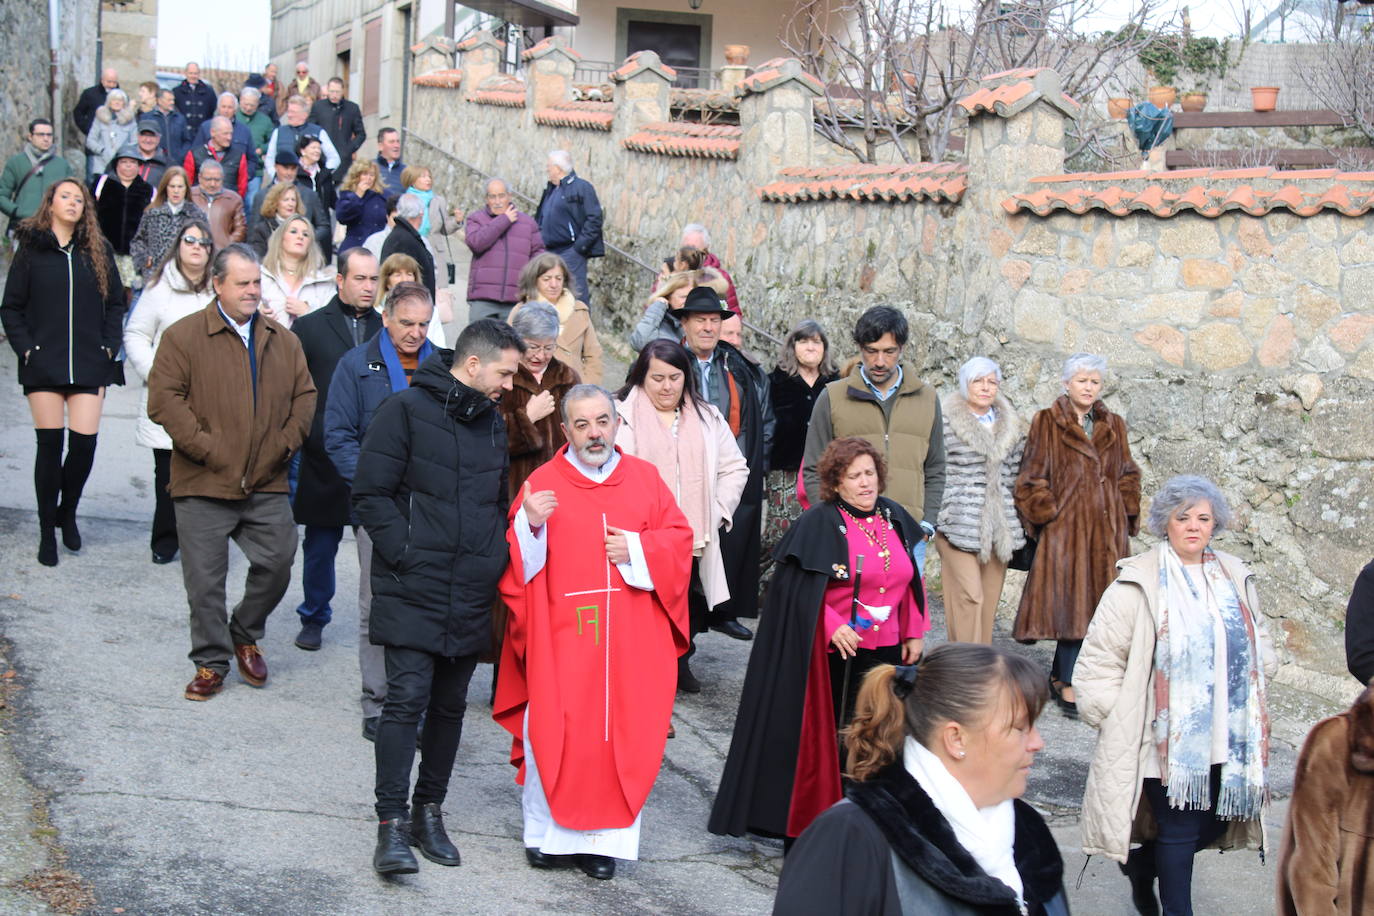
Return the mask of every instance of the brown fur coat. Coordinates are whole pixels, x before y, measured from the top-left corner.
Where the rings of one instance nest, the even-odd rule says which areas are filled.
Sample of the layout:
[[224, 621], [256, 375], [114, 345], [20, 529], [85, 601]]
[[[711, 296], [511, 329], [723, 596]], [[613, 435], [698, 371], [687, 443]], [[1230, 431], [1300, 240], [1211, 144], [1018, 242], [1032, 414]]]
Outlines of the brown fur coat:
[[1094, 428], [1092, 442], [1088, 440], [1067, 396], [1061, 396], [1049, 407], [1037, 413], [1030, 427], [1015, 488], [1015, 503], [1027, 535], [1038, 538], [1037, 553], [1023, 591], [1013, 633], [1016, 640], [1083, 640], [1099, 598], [1116, 576], [1116, 561], [1130, 554], [1129, 537], [1137, 532], [1140, 506], [1140, 472], [1130, 453], [1124, 421], [1098, 401], [1093, 407]]
[[[511, 391], [504, 393], [499, 404], [507, 430], [510, 465], [508, 477], [510, 499], [516, 500], [525, 481], [535, 469], [549, 460], [566, 441], [561, 428], [559, 407], [568, 390], [580, 382], [579, 373], [555, 357], [550, 361], [540, 381], [536, 382], [532, 374], [522, 365], [513, 378]], [[532, 399], [544, 390], [552, 392], [555, 402], [555, 411], [535, 424], [528, 419], [526, 408]]]
[[1367, 689], [1348, 711], [1317, 723], [1302, 748], [1295, 775], [1295, 785], [1282, 838], [1278, 868], [1277, 911], [1281, 916], [1325, 916], [1374, 913], [1374, 689]]

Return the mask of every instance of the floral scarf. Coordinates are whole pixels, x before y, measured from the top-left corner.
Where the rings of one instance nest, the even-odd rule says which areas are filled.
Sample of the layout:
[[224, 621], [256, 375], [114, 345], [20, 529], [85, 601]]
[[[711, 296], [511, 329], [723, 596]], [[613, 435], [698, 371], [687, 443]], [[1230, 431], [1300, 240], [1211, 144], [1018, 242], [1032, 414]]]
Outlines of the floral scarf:
[[[1162, 544], [1158, 586], [1159, 624], [1155, 654], [1155, 704], [1154, 737], [1170, 805], [1179, 809], [1206, 810], [1210, 805], [1209, 775], [1212, 762], [1212, 717], [1214, 690], [1227, 690], [1227, 756], [1222, 768], [1217, 817], [1244, 821], [1258, 817], [1269, 799], [1267, 768], [1270, 727], [1254, 614], [1212, 550], [1205, 550], [1199, 577], [1197, 568], [1190, 574], [1168, 543]], [[1215, 672], [1215, 614], [1219, 614], [1224, 627], [1226, 672]]]

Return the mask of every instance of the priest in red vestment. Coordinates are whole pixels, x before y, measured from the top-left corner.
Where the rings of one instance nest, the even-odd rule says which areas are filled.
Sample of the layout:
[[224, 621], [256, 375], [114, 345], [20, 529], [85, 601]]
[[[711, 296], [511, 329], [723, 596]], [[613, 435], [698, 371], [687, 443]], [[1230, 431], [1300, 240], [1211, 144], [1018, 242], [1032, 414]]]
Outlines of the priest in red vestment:
[[567, 446], [531, 474], [513, 513], [508, 537], [512, 562], [501, 582], [501, 594], [509, 610], [493, 715], [513, 736], [512, 762], [523, 785], [524, 843], [529, 864], [540, 869], [576, 865], [592, 878], [612, 878], [616, 859], [637, 859], [641, 812], [661, 766], [676, 687], [677, 659], [689, 646], [688, 602], [693, 538], [691, 526], [653, 465], [621, 451], [613, 445], [619, 421], [611, 394], [596, 385], [577, 385], [567, 392], [561, 406]]

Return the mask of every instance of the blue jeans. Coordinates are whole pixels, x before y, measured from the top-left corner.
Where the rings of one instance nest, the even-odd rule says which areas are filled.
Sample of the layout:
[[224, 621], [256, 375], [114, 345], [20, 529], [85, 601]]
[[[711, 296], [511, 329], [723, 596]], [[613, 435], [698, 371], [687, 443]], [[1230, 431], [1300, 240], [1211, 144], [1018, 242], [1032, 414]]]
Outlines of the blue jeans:
[[587, 259], [573, 247], [569, 247], [552, 251], [564, 260], [573, 278], [573, 291], [578, 300], [590, 305], [590, 299], [587, 275]]
[[1211, 803], [1207, 810], [1181, 810], [1169, 806], [1166, 790], [1159, 779], [1144, 779], [1142, 785], [1144, 801], [1149, 804], [1158, 826], [1157, 839], [1143, 844], [1129, 855], [1128, 866], [1140, 869], [1147, 876], [1152, 873], [1158, 877], [1159, 899], [1163, 916], [1192, 916], [1191, 887], [1195, 854], [1215, 841], [1225, 829], [1225, 824], [1215, 816], [1220, 787], [1221, 765], [1212, 765], [1209, 783]]
[[[244, 201], [245, 212], [251, 206], [256, 197], [257, 193], [261, 186], [262, 178], [260, 174], [249, 179], [246, 190], [246, 198]], [[251, 222], [254, 218], [250, 216], [249, 221]]]
[[303, 601], [297, 609], [303, 623], [313, 623], [322, 627], [328, 624], [333, 617], [330, 602], [336, 590], [335, 565], [336, 553], [343, 534], [343, 527], [333, 527], [306, 525], [302, 551], [303, 556], [302, 584], [304, 595]]

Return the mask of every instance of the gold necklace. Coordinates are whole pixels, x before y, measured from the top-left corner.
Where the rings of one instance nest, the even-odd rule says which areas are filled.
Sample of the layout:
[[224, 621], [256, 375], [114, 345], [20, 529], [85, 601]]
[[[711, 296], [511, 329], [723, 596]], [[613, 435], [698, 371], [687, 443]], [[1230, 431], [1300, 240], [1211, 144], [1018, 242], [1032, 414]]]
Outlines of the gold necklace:
[[[887, 543], [887, 534], [891, 530], [890, 519], [885, 526], [882, 512], [874, 512], [876, 534], [869, 531], [859, 520], [840, 505], [840, 512], [849, 519], [877, 551], [877, 555], [883, 559], [885, 572], [890, 571], [891, 563], [891, 551]], [[876, 535], [881, 535], [881, 539]]]

